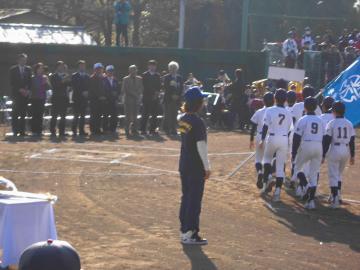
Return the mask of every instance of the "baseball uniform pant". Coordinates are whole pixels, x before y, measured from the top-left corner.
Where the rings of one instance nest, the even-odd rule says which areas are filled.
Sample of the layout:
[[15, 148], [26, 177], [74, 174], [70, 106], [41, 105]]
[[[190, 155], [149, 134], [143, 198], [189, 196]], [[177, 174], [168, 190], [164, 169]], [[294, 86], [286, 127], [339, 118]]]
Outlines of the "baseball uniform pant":
[[[295, 160], [294, 175], [296, 175], [299, 173], [303, 173], [307, 176], [310, 187], [316, 187], [317, 185], [318, 175], [320, 171], [323, 150], [322, 146], [322, 142], [307, 141], [302, 142]], [[308, 175], [303, 171], [306, 166], [308, 169]]]
[[330, 149], [327, 155], [328, 167], [328, 171], [329, 183], [330, 187], [338, 187], [339, 182], [341, 182], [341, 176], [343, 172], [350, 155], [349, 148], [349, 147], [344, 144], [342, 144], [337, 146], [335, 145], [331, 145]]
[[272, 136], [270, 135], [266, 141], [266, 143], [264, 153], [263, 164], [271, 164], [274, 156], [276, 153], [276, 177], [280, 177], [283, 178], [285, 177], [284, 166], [287, 158], [288, 146], [288, 137], [286, 136]]

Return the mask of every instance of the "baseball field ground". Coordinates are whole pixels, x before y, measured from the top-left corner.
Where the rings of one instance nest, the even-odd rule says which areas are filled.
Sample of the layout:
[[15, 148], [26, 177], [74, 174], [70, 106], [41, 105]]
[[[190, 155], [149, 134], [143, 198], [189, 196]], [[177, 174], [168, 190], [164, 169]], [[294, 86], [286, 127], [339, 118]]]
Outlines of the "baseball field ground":
[[252, 160], [244, 165], [231, 179], [227, 177], [243, 161], [252, 154], [248, 146], [248, 135], [235, 132], [209, 132], [209, 151], [213, 174], [211, 179], [207, 182], [201, 219], [202, 235], [209, 239], [209, 245], [204, 247], [183, 247], [179, 242], [179, 227], [178, 214], [180, 194], [180, 182], [177, 170], [180, 142], [166, 137], [140, 140], [126, 140], [123, 135], [115, 139], [105, 137], [94, 140], [75, 141], [70, 137], [63, 141], [52, 141], [46, 136], [40, 142], [30, 139], [18, 140], [2, 137], [0, 144], [0, 175], [14, 181], [21, 191], [37, 192], [49, 192], [58, 196], [59, 200], [55, 205], [56, 221], [59, 238], [68, 241], [80, 252], [83, 270], [160, 269], [183, 270], [292, 269], [328, 269], [360, 269], [360, 158], [357, 154], [355, 166], [346, 168], [343, 189], [344, 204], [337, 210], [329, 210], [327, 202], [328, 188], [325, 164], [322, 169], [317, 203], [318, 209], [314, 211], [306, 211], [295, 197], [292, 190], [283, 189], [282, 202], [272, 203], [270, 197], [261, 197], [256, 187], [255, 171]]

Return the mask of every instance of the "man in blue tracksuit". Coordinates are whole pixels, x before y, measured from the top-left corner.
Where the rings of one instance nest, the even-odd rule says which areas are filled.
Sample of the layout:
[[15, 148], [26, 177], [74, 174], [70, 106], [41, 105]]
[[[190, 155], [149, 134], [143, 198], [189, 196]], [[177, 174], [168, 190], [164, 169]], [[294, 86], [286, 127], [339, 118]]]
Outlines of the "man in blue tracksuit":
[[131, 4], [126, 0], [119, 0], [114, 3], [115, 15], [116, 36], [116, 44], [117, 46], [121, 46], [120, 38], [122, 34], [123, 39], [124, 38], [125, 42], [125, 46], [127, 47], [129, 42], [128, 41], [128, 27], [131, 8]]
[[204, 190], [205, 180], [210, 177], [210, 167], [208, 159], [207, 140], [207, 134], [205, 125], [203, 121], [197, 114], [203, 108], [205, 96], [198, 87], [192, 87], [184, 94], [185, 103], [183, 109], [185, 113], [179, 120], [179, 130], [182, 142], [179, 169], [181, 177], [182, 189], [182, 194], [180, 212], [181, 234], [181, 243], [188, 245], [207, 245], [207, 240], [199, 236], [199, 220], [201, 209], [201, 204]]

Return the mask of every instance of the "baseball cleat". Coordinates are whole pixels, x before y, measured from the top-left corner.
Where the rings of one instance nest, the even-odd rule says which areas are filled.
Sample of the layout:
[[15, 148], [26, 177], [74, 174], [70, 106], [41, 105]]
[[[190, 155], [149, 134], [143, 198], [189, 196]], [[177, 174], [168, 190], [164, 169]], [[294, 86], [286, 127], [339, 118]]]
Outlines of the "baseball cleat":
[[333, 196], [334, 195], [330, 194], [327, 201], [330, 205], [331, 204], [333, 200]]
[[[208, 243], [207, 239], [200, 237], [197, 232], [194, 233], [191, 231], [190, 230], [187, 234], [186, 232], [186, 236], [181, 238], [181, 243], [184, 245], [207, 245]], [[190, 235], [189, 233], [191, 232], [191, 236], [188, 235]]]
[[316, 206], [314, 200], [309, 200], [306, 204], [305, 202], [304, 208], [305, 206], [305, 209], [312, 210], [316, 208]]
[[256, 182], [256, 184], [258, 189], [262, 189], [264, 184], [263, 181], [263, 174], [258, 174], [257, 184]]
[[301, 186], [302, 185], [298, 185], [297, 189], [296, 190], [296, 196], [302, 198], [306, 193], [306, 188]]
[[343, 202], [341, 192], [341, 190], [338, 190], [338, 195], [339, 203], [342, 204]]
[[338, 209], [340, 206], [340, 204], [338, 196], [336, 196], [333, 200], [331, 204], [330, 203], [330, 208], [334, 209]]
[[273, 202], [278, 202], [280, 201], [280, 197], [281, 189], [280, 187], [277, 187], [275, 190], [273, 197]]

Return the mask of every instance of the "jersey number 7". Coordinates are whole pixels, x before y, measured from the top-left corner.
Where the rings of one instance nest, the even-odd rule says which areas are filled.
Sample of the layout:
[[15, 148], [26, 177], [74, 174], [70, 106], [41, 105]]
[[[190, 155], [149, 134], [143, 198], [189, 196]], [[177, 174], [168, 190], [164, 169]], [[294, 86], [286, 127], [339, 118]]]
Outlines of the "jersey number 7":
[[283, 114], [279, 114], [279, 119], [280, 117], [279, 124], [280, 125], [282, 125], [284, 120], [285, 120], [285, 115]]

